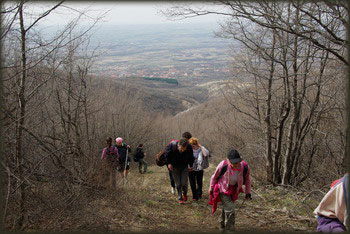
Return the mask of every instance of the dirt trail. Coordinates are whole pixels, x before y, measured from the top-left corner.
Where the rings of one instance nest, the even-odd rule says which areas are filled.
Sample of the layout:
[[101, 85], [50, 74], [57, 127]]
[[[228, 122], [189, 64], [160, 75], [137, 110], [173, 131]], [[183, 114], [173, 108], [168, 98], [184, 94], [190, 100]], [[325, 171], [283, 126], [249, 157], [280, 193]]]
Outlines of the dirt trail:
[[[205, 171], [203, 190], [204, 196], [202, 200], [195, 202], [192, 201], [190, 186], [189, 187], [189, 201], [185, 204], [178, 204], [176, 197], [170, 193], [170, 184], [166, 167], [149, 166], [149, 173], [143, 174], [139, 174], [136, 169], [132, 169], [129, 175], [128, 183], [124, 186], [121, 180], [118, 183], [117, 193], [119, 197], [113, 198], [107, 201], [105, 197], [94, 200], [92, 204], [96, 216], [103, 220], [105, 229], [110, 231], [127, 232], [146, 232], [150, 231], [165, 232], [213, 232], [218, 231], [218, 218], [221, 211], [221, 205], [214, 215], [211, 215], [211, 207], [207, 205], [208, 199], [206, 192], [208, 189], [210, 175], [215, 168], [210, 168]], [[315, 222], [311, 215], [307, 216], [298, 215], [292, 208], [296, 208], [295, 204], [291, 205], [285, 204], [280, 205], [271, 199], [271, 194], [263, 193], [259, 190], [255, 195], [253, 192], [253, 200], [245, 202], [242, 207], [243, 197], [242, 193], [236, 204], [236, 230], [259, 230], [278, 231], [282, 230], [295, 231], [315, 231]], [[258, 191], [255, 186], [254, 191]]]

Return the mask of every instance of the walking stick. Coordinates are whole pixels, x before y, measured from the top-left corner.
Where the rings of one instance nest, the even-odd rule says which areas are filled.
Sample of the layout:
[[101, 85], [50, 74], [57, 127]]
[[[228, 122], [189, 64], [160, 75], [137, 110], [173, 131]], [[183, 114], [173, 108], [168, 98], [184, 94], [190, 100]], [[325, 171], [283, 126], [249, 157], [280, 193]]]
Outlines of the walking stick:
[[125, 166], [125, 171], [127, 167], [128, 155], [128, 149], [127, 147], [126, 155]]
[[125, 166], [123, 174], [124, 173], [125, 173], [124, 178], [124, 183], [128, 182], [127, 181], [126, 175], [126, 171], [128, 160], [128, 149], [127, 147], [126, 155]]
[[238, 212], [244, 204], [247, 199], [244, 199], [240, 206], [235, 213], [236, 213], [236, 217], [238, 213]]

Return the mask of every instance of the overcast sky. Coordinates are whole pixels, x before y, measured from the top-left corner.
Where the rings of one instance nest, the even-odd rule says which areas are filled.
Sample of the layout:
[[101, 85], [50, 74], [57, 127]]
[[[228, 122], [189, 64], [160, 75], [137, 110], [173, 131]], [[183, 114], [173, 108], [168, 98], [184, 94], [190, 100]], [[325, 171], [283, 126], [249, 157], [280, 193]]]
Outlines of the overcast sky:
[[[214, 23], [219, 20], [219, 16], [204, 16], [192, 18], [174, 22], [166, 19], [166, 17], [160, 14], [158, 10], [165, 9], [170, 6], [170, 2], [120, 2], [116, 1], [116, 2], [111, 1], [107, 2], [89, 1], [87, 2], [65, 2], [64, 5], [81, 10], [87, 10], [90, 16], [95, 16], [104, 12], [108, 11], [108, 13], [104, 14], [104, 23], [109, 24], [154, 24], [177, 23], [194, 23], [209, 22]], [[45, 19], [45, 24], [65, 24], [73, 16], [72, 11], [61, 7]], [[48, 9], [49, 2], [35, 2], [32, 13], [42, 12]]]

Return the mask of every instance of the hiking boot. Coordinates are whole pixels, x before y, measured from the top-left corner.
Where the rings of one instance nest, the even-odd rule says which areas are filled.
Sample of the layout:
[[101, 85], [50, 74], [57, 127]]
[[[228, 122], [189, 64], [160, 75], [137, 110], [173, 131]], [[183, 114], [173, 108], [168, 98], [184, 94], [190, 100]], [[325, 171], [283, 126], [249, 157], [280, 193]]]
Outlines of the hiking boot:
[[181, 195], [178, 199], [178, 203], [180, 204], [184, 204], [185, 202], [182, 196]]
[[174, 196], [175, 194], [175, 188], [173, 186], [171, 189], [171, 192]]
[[188, 196], [184, 194], [183, 196], [183, 200], [186, 202], [188, 200]]
[[222, 234], [223, 233], [225, 232], [225, 225], [224, 225], [220, 223], [219, 230]]

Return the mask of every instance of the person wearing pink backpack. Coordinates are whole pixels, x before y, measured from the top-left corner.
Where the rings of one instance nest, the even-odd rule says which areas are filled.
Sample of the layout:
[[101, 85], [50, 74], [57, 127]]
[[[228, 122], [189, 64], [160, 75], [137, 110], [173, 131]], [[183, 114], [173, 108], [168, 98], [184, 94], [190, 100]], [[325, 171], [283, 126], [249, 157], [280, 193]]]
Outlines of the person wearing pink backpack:
[[[222, 202], [223, 206], [220, 223], [220, 227], [221, 231], [228, 232], [234, 231], [235, 219], [235, 202], [238, 198], [239, 193], [245, 192], [245, 199], [251, 199], [251, 188], [250, 169], [245, 161], [241, 159], [241, 157], [237, 150], [232, 149], [227, 153], [227, 158], [219, 163], [214, 173], [211, 177], [210, 182], [210, 186], [208, 191], [210, 199], [208, 203], [210, 205], [212, 205], [212, 214], [216, 211], [218, 202]], [[243, 190], [243, 185], [245, 185], [245, 189]]]

